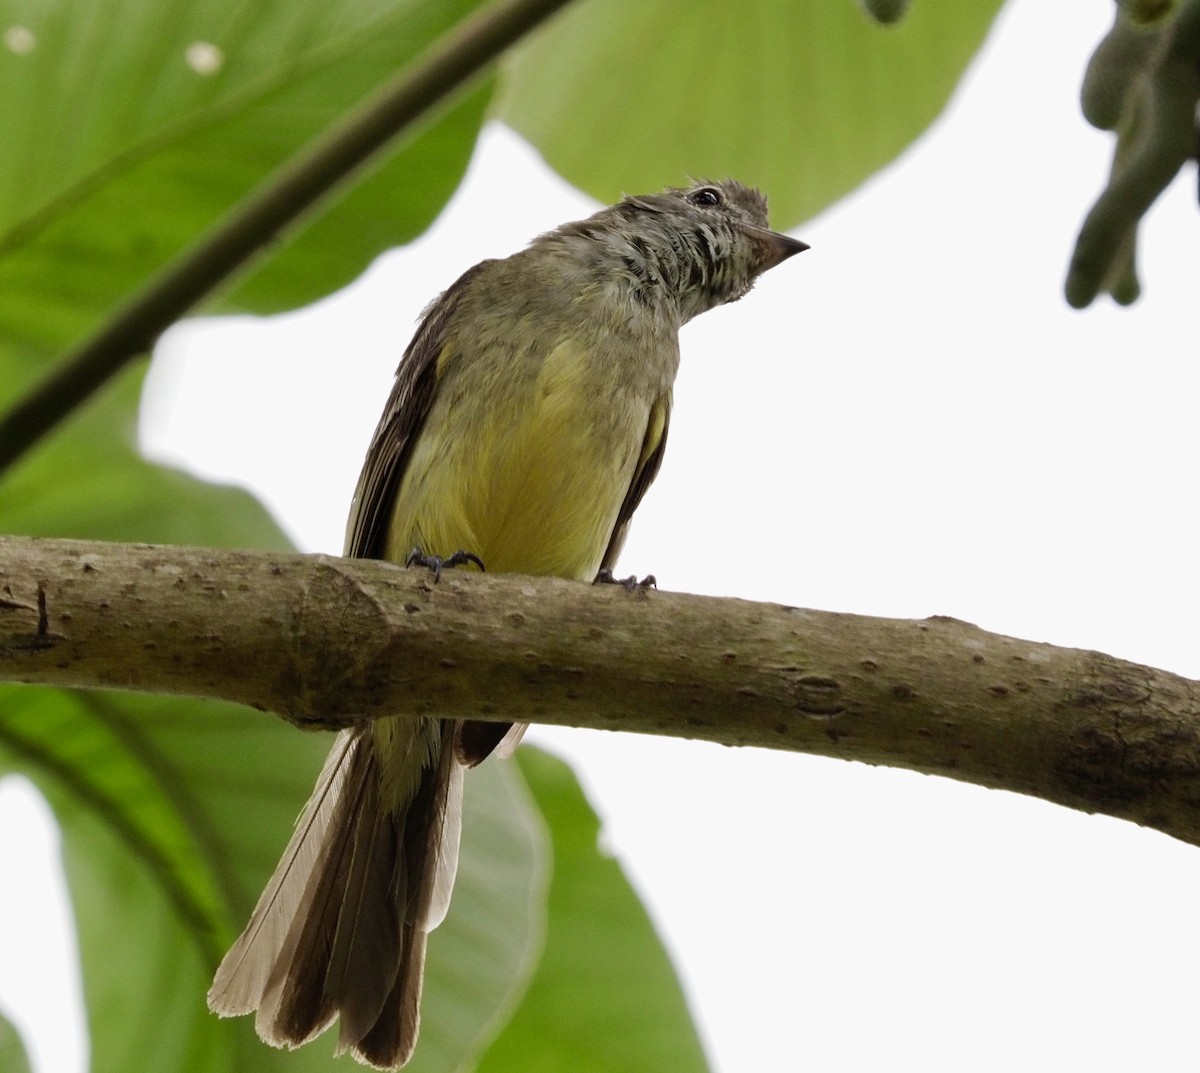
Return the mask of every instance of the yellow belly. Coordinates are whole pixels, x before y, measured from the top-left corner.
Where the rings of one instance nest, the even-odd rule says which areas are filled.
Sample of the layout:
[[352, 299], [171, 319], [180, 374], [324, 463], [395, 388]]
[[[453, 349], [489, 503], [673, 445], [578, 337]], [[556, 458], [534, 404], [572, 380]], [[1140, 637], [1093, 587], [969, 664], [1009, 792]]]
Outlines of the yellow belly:
[[417, 442], [399, 490], [388, 539], [387, 557], [401, 561], [415, 545], [429, 554], [446, 556], [461, 548], [479, 555], [489, 571], [558, 576], [591, 581], [597, 572], [642, 450], [653, 399], [632, 392], [608, 391], [599, 394], [569, 345], [560, 345], [526, 378], [498, 389], [495, 384], [466, 383], [461, 389], [440, 392]]

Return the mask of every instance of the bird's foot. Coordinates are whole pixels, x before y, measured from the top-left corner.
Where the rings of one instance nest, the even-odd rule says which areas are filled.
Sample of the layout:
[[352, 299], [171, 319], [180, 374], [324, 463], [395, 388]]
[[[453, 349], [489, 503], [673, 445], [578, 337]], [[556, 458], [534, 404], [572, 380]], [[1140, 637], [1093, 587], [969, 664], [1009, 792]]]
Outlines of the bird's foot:
[[657, 587], [657, 582], [654, 575], [648, 575], [639, 581], [635, 574], [622, 579], [615, 578], [611, 570], [607, 568], [602, 568], [595, 578], [594, 584], [608, 584], [619, 585], [631, 592], [642, 591]]
[[476, 565], [480, 571], [485, 571], [485, 566], [481, 558], [476, 554], [460, 549], [449, 556], [444, 558], [436, 555], [426, 555], [420, 547], [414, 547], [405, 561], [405, 567], [422, 566], [433, 571], [435, 583], [439, 582], [443, 569], [450, 569], [470, 563]]

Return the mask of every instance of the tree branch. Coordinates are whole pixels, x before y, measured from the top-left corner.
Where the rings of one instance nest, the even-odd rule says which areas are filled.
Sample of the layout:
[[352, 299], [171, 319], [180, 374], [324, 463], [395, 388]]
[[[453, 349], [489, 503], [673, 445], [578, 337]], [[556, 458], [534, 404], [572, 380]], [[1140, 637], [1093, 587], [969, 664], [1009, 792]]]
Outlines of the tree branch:
[[492, 63], [506, 49], [561, 8], [569, 0], [499, 0], [468, 17], [354, 111], [288, 162], [267, 182], [250, 194], [204, 237], [167, 266], [90, 338], [62, 359], [41, 384], [0, 417], [0, 472], [10, 465], [110, 377], [152, 347], [156, 338], [368, 159]]
[[467, 717], [618, 729], [776, 748], [916, 769], [1129, 819], [1200, 845], [1200, 683], [1095, 653], [995, 636], [956, 619], [888, 620], [654, 591], [642, 593], [552, 579], [451, 572], [436, 586], [427, 573], [378, 562], [311, 556], [0, 537], [0, 680], [225, 698], [280, 713], [297, 724], [331, 726], [382, 715]]

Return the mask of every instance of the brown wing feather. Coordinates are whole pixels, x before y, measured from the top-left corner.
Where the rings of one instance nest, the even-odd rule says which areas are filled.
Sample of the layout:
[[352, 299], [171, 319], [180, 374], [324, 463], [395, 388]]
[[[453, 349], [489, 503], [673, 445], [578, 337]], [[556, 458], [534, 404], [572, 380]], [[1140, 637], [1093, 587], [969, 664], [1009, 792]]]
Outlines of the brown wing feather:
[[640, 462], [619, 510], [614, 528], [601, 565], [603, 569], [612, 570], [623, 546], [632, 516], [660, 469], [665, 450], [670, 414], [671, 400], [669, 394], [657, 401], [652, 409]]
[[446, 344], [447, 327], [471, 279], [492, 261], [484, 261], [467, 271], [428, 308], [401, 361], [390, 397], [375, 431], [354, 496], [348, 523], [344, 554], [349, 557], [383, 558], [394, 502], [414, 445], [428, 415], [436, 389], [438, 359]]

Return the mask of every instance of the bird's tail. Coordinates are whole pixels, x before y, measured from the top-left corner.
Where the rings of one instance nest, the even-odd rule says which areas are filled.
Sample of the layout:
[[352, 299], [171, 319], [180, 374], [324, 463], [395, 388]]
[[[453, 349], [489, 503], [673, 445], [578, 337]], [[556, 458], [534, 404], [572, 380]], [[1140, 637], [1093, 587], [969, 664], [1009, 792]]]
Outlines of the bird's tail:
[[207, 998], [210, 1008], [222, 1017], [255, 1012], [257, 1033], [269, 1044], [291, 1048], [306, 1043], [340, 1017], [339, 1048], [380, 1069], [393, 1069], [405, 1064], [415, 1047], [427, 932], [444, 918], [455, 873], [461, 824], [462, 767], [455, 757], [452, 722], [385, 720], [340, 732], [282, 858], [242, 933], [221, 963]]

